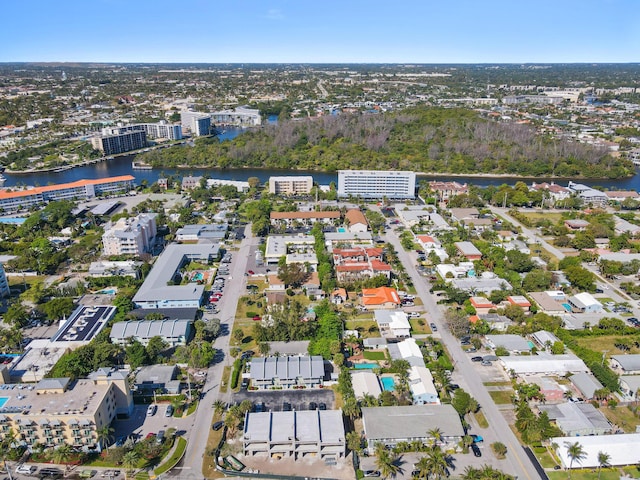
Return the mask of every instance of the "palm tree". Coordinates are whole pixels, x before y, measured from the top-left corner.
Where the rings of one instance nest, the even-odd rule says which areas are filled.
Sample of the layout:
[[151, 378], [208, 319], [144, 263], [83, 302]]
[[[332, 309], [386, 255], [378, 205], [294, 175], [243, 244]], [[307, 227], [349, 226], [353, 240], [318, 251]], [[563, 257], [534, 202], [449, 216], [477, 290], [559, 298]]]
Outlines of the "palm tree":
[[[375, 460], [376, 468], [380, 471], [382, 478], [394, 477], [398, 473], [400, 469], [397, 463], [398, 458], [390, 453], [382, 443], [377, 444], [375, 449], [376, 453], [376, 462]], [[379, 444], [382, 447], [378, 447]]]
[[113, 438], [114, 428], [107, 424], [108, 425], [104, 425], [96, 430], [98, 442], [103, 449]]
[[418, 472], [418, 477], [421, 478], [428, 478], [428, 477], [430, 473], [430, 467], [429, 462], [427, 457], [421, 457], [419, 461], [415, 464], [415, 468]]
[[434, 445], [429, 448], [427, 452], [427, 461], [429, 465], [430, 475], [434, 475], [437, 480], [447, 475], [447, 468], [451, 465], [452, 458], [443, 451], [440, 446]]
[[226, 407], [226, 403], [221, 400], [216, 400], [213, 404], [214, 411], [216, 415], [222, 415]]
[[123, 455], [122, 461], [123, 465], [127, 468], [127, 472], [132, 472], [138, 464], [140, 460], [140, 456], [138, 452], [134, 450], [131, 450]]
[[567, 456], [569, 457], [570, 461], [568, 476], [569, 480], [571, 477], [571, 471], [574, 460], [580, 464], [582, 460], [586, 458], [586, 453], [582, 445], [578, 442], [573, 443], [565, 442], [564, 444], [567, 449]]
[[438, 444], [442, 441], [443, 433], [441, 429], [439, 428], [434, 428], [427, 431], [427, 435], [431, 438], [430, 439], [429, 441], [433, 444]]
[[610, 466], [610, 455], [604, 452], [600, 451], [599, 451], [597, 455], [598, 467], [598, 480], [600, 480], [601, 472], [602, 467], [606, 467]]
[[62, 464], [67, 463], [70, 459], [74, 452], [73, 448], [69, 444], [63, 443], [51, 452], [51, 456], [53, 461], [58, 464]]
[[343, 405], [343, 413], [347, 416], [352, 420], [358, 418], [361, 414], [361, 410], [359, 405], [355, 397], [349, 396], [345, 401]]

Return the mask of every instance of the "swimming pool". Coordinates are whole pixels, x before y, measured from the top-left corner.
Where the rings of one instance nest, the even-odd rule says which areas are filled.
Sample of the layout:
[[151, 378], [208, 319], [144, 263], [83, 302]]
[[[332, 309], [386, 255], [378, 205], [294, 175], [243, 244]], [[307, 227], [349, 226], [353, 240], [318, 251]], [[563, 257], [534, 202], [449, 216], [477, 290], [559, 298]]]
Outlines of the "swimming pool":
[[342, 227], [341, 227], [336, 230], [340, 233], [346, 233], [346, 229]]
[[104, 289], [99, 291], [98, 293], [101, 294], [115, 295], [117, 293], [116, 289], [111, 288], [113, 289]]
[[358, 370], [363, 369], [372, 369], [379, 368], [379, 365], [376, 363], [358, 363], [354, 365], [354, 368]]
[[2, 408], [7, 401], [8, 401], [9, 397], [0, 397], [0, 408]]
[[202, 273], [201, 272], [197, 272], [192, 278], [192, 280], [196, 281], [203, 280], [204, 277]]
[[562, 305], [567, 312], [571, 313], [571, 305], [567, 303], [563, 303]]
[[386, 376], [388, 377], [381, 377], [381, 381], [383, 388], [383, 390], [388, 391], [394, 391], [395, 389], [395, 383], [393, 377]]

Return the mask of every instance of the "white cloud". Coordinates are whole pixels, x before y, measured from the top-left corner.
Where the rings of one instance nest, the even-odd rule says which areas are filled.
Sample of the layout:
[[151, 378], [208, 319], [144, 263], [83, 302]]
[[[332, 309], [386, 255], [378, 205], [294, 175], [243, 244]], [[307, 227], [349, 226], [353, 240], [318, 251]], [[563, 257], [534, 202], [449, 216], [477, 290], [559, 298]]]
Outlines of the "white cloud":
[[270, 20], [283, 20], [285, 17], [281, 10], [277, 9], [269, 9], [267, 13], [266, 18]]

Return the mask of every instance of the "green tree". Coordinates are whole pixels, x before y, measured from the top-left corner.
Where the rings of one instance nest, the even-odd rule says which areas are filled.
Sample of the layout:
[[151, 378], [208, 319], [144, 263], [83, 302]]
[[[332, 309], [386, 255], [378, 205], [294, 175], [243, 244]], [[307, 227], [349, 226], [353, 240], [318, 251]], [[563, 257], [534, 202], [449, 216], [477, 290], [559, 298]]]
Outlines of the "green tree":
[[358, 453], [362, 452], [363, 440], [362, 436], [358, 432], [354, 431], [351, 431], [346, 434], [346, 440], [347, 448], [351, 451]]
[[606, 452], [599, 451], [597, 455], [598, 467], [598, 480], [600, 480], [601, 474], [601, 469], [604, 468], [609, 467], [611, 458], [609, 454], [605, 453]]
[[133, 370], [143, 365], [147, 365], [149, 363], [149, 359], [146, 348], [142, 345], [139, 341], [132, 338], [129, 342], [125, 349], [125, 356], [126, 362], [130, 365]]
[[398, 458], [391, 453], [383, 444], [380, 443], [375, 446], [376, 455], [375, 466], [380, 471], [382, 478], [388, 478], [391, 476], [395, 477], [400, 469], [397, 463]]
[[169, 347], [168, 343], [160, 336], [153, 336], [149, 341], [146, 348], [147, 355], [151, 363], [158, 363], [162, 353]]
[[17, 301], [10, 305], [4, 315], [4, 321], [15, 326], [15, 327], [22, 328], [27, 324], [29, 319], [29, 315], [26, 309], [23, 304]]
[[494, 452], [497, 458], [502, 459], [506, 457], [507, 451], [507, 447], [501, 442], [495, 442], [491, 444], [492, 449]]
[[96, 430], [97, 438], [102, 448], [105, 448], [109, 442], [113, 439], [114, 428], [107, 424], [108, 425], [104, 425]]
[[233, 337], [236, 343], [241, 343], [245, 337], [244, 332], [241, 327], [238, 327], [233, 330]]
[[140, 454], [135, 450], [131, 450], [124, 454], [122, 460], [122, 464], [126, 467], [128, 472], [133, 472], [140, 460]]
[[478, 410], [479, 406], [476, 400], [468, 393], [461, 388], [460, 388], [455, 391], [452, 399], [451, 404], [461, 417], [469, 413], [475, 412]]
[[277, 275], [280, 280], [284, 282], [284, 284], [292, 288], [298, 288], [309, 278], [310, 274], [303, 264], [299, 263], [292, 263], [279, 266]]
[[568, 478], [571, 479], [571, 472], [572, 466], [574, 462], [581, 463], [581, 461], [585, 459], [587, 455], [582, 445], [578, 442], [570, 443], [572, 442], [565, 442], [565, 446], [567, 450], [567, 455], [570, 461], [568, 472]]
[[60, 298], [55, 298], [38, 307], [47, 317], [49, 319], [53, 321], [60, 319], [71, 314], [75, 307], [73, 299], [69, 297], [62, 297]]
[[69, 444], [63, 443], [54, 449], [51, 453], [51, 457], [54, 463], [61, 464], [65, 464], [69, 462], [72, 457], [75, 453], [73, 449]]

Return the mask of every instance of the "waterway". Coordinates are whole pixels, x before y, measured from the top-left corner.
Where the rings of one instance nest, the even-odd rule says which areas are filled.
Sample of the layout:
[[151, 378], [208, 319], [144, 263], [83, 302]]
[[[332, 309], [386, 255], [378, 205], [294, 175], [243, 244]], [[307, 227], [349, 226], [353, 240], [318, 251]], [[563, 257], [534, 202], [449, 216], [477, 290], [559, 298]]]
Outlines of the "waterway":
[[[56, 173], [52, 172], [40, 173], [14, 174], [5, 173], [6, 181], [4, 186], [9, 187], [19, 185], [40, 186], [71, 182], [83, 179], [92, 179], [126, 175], [133, 175], [139, 185], [142, 180], [152, 183], [162, 176], [175, 175], [179, 176], [208, 174], [212, 178], [230, 180], [245, 181], [250, 177], [257, 177], [262, 182], [267, 182], [270, 176], [285, 175], [311, 175], [318, 184], [327, 185], [331, 182], [337, 182], [337, 172], [331, 172], [296, 170], [260, 169], [253, 168], [241, 169], [217, 169], [213, 168], [201, 169], [174, 169], [132, 170], [132, 161], [136, 156], [121, 156], [99, 163], [79, 167]], [[528, 184], [534, 182], [553, 181], [565, 187], [569, 179], [522, 178], [514, 177], [488, 177], [456, 176], [443, 174], [435, 175], [419, 176], [418, 181], [422, 180], [455, 181], [484, 187], [490, 185], [514, 184], [518, 181], [524, 181]], [[640, 175], [636, 175], [630, 178], [615, 180], [604, 179], [598, 180], [578, 180], [578, 182], [593, 186], [600, 186], [610, 189], [633, 190], [640, 191]], [[237, 128], [227, 128], [219, 137], [221, 141], [229, 140], [241, 134], [244, 130]]]

